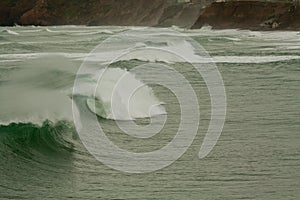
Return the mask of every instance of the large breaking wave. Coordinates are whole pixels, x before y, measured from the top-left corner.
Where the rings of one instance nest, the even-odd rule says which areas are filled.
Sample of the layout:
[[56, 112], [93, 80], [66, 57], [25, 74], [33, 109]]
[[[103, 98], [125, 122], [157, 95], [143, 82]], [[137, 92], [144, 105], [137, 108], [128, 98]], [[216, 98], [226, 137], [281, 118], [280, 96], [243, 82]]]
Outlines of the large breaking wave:
[[[48, 120], [55, 123], [61, 120], [73, 122], [72, 103], [72, 90], [74, 81], [78, 67], [75, 66], [62, 57], [56, 56], [46, 56], [41, 59], [35, 59], [26, 61], [21, 68], [16, 67], [1, 69], [1, 76], [0, 93], [5, 95], [0, 95], [0, 117], [2, 125], [8, 125], [12, 123], [29, 123], [42, 125], [44, 121]], [[151, 88], [140, 81], [134, 75], [123, 69], [115, 68], [103, 70], [103, 75], [99, 83], [96, 91], [91, 91], [91, 85], [97, 84], [98, 79], [94, 77], [95, 72], [99, 69], [95, 68], [88, 73], [80, 76], [83, 83], [80, 93], [75, 94], [75, 96], [82, 96], [86, 98], [86, 105], [81, 106], [88, 106], [94, 113], [103, 118], [117, 120], [132, 120], [138, 118], [150, 117], [153, 115], [165, 114], [164, 108], [159, 105], [163, 104], [155, 97]], [[139, 88], [132, 97], [128, 108], [125, 96], [129, 93], [131, 88]], [[116, 102], [118, 112], [112, 114], [111, 103], [113, 97]], [[117, 83], [120, 86], [116, 87]]]

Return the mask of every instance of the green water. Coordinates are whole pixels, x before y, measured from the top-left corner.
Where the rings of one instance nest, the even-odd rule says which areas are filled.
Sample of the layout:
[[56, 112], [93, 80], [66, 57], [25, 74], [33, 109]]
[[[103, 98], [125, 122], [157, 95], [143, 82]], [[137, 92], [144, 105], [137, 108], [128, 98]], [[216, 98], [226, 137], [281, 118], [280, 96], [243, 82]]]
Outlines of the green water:
[[[1, 94], [0, 135], [0, 199], [215, 199], [263, 199], [300, 199], [300, 133], [300, 35], [295, 32], [257, 32], [232, 30], [214, 31], [206, 29], [191, 31], [180, 30], [200, 43], [215, 60], [224, 82], [227, 96], [227, 112], [225, 125], [222, 134], [212, 152], [204, 159], [198, 159], [198, 153], [209, 124], [210, 114], [210, 97], [203, 79], [197, 75], [188, 63], [170, 64], [191, 81], [199, 100], [201, 115], [199, 131], [192, 144], [184, 154], [170, 166], [154, 172], [143, 174], [130, 174], [111, 169], [94, 158], [83, 146], [75, 130], [73, 122], [48, 113], [49, 119], [35, 110], [31, 112], [33, 98], [33, 105], [39, 104], [47, 93], [55, 95], [51, 102], [68, 106], [67, 101], [54, 91], [64, 90], [73, 84], [76, 71], [81, 64], [84, 56], [103, 40], [113, 34], [127, 30], [134, 27], [67, 27], [29, 27], [1, 28], [0, 30], [10, 30], [19, 34], [14, 34], [4, 31], [0, 31], [0, 90]], [[172, 140], [178, 127], [180, 111], [177, 99], [165, 88], [153, 85], [154, 92], [164, 103], [169, 116], [163, 131], [149, 139], [132, 138], [121, 131], [113, 120], [99, 119], [109, 138], [120, 147], [135, 152], [151, 151], [159, 149]], [[115, 63], [116, 67], [133, 66], [143, 62], [134, 60]], [[27, 75], [22, 76], [23, 68], [34, 66]], [[56, 54], [46, 58], [40, 56], [50, 52]], [[40, 95], [35, 98], [28, 97], [28, 102], [25, 95]], [[20, 95], [23, 90], [33, 92], [28, 94]], [[137, 122], [148, 124], [147, 118]], [[27, 76], [33, 74], [38, 71], [38, 76]], [[45, 71], [38, 69], [47, 65]], [[64, 106], [52, 109], [63, 110]], [[20, 97], [24, 104], [18, 104]], [[42, 91], [33, 89], [42, 87]], [[32, 77], [25, 80], [25, 76]]]

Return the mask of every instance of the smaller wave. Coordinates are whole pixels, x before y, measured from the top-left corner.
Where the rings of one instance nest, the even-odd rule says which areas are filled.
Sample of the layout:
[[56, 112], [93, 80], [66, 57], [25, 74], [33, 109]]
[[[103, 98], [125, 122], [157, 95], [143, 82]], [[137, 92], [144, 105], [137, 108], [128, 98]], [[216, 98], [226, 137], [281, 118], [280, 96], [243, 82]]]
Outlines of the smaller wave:
[[0, 63], [4, 63], [13, 62], [19, 62], [23, 60], [19, 60], [13, 59], [15, 60], [0, 60]]
[[197, 32], [212, 31], [212, 26], [211, 26], [207, 24], [203, 26], [199, 29], [189, 29], [183, 28], [173, 25], [171, 28], [176, 31], [183, 32], [195, 32], [193, 33]]
[[78, 59], [82, 60], [89, 54], [85, 53], [73, 53], [55, 52], [44, 52], [42, 53], [27, 53], [9, 54], [2, 54], [1, 53], [0, 58], [9, 59], [31, 59], [43, 57], [48, 56], [62, 56], [68, 58], [74, 59]]
[[72, 34], [75, 35], [80, 35], [78, 36], [82, 35], [82, 36], [86, 35], [90, 35], [105, 34], [114, 34], [114, 32], [107, 30], [101, 30], [99, 31], [87, 32], [83, 32]]
[[[83, 30], [77, 30], [63, 29], [59, 29], [55, 28], [51, 29], [49, 28], [44, 29], [47, 31], [45, 32], [56, 33], [82, 33], [86, 32], [87, 33], [91, 31], [85, 29]], [[53, 30], [53, 29], [57, 29], [58, 30]]]
[[295, 60], [300, 59], [300, 56], [296, 56], [290, 55], [292, 56], [216, 56], [212, 58], [212, 61], [216, 63], [266, 63], [284, 61], [291, 60]]
[[28, 33], [32, 33], [41, 32], [44, 30], [42, 29], [38, 29], [36, 30], [23, 30], [18, 32]]
[[3, 33], [7, 33], [11, 35], [20, 35], [20, 34], [14, 31], [12, 31], [7, 29], [2, 31]]
[[55, 31], [51, 30], [48, 28], [44, 29], [47, 31], [45, 32], [54, 33], [58, 33], [56, 32], [60, 33], [62, 31]]
[[294, 46], [290, 46], [286, 47], [286, 49], [293, 50], [300, 49], [300, 45], [296, 45]]
[[54, 30], [47, 28], [46, 27], [46, 32], [53, 33], [73, 33], [75, 35], [87, 35], [102, 34], [100, 33], [107, 34], [113, 34], [114, 32], [107, 29], [92, 31], [84, 29], [86, 30]]
[[[124, 44], [127, 46], [120, 46], [120, 44], [112, 44], [106, 48], [109, 48], [104, 50], [94, 52], [90, 54], [87, 60], [93, 62], [110, 62], [118, 58], [119, 61], [137, 60], [153, 62], [176, 63], [177, 62], [186, 62], [195, 63], [202, 59], [202, 57], [198, 55], [193, 46], [188, 41], [184, 40], [182, 41], [178, 40], [172, 41], [172, 38], [168, 41], [162, 40], [158, 40], [155, 44], [145, 36], [142, 37], [146, 37], [143, 42], [139, 41], [140, 39], [135, 42], [135, 45], [129, 44]], [[162, 37], [158, 33], [154, 32], [154, 34], [158, 34], [158, 35], [154, 37]], [[124, 49], [130, 53], [124, 54]], [[122, 57], [118, 56], [122, 55]]]
[[232, 37], [224, 37], [224, 39], [232, 41], [241, 41], [243, 39]]

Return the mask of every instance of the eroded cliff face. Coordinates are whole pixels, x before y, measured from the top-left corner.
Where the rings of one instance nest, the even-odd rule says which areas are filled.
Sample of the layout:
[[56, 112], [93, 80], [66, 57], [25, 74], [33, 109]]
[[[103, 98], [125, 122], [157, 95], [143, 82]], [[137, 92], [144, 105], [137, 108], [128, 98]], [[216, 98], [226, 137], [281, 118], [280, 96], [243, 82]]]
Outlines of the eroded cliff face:
[[62, 25], [66, 24], [83, 25], [124, 25], [147, 26], [163, 26], [178, 25], [184, 27], [189, 28], [195, 23], [199, 16], [201, 8], [200, 3], [185, 3], [177, 4], [175, 0], [91, 0], [2, 0], [0, 3], [0, 25], [12, 25], [16, 24], [25, 25]]
[[300, 30], [300, 5], [298, 5], [289, 1], [274, 2], [236, 1], [232, 1], [226, 2], [213, 3], [204, 10], [199, 17], [196, 23], [191, 28], [199, 28], [205, 25], [211, 25], [214, 29], [235, 28], [243, 29], [260, 30]]
[[[216, 29], [230, 28], [234, 28], [258, 30], [272, 30], [281, 29], [300, 30], [300, 6], [287, 1], [275, 2], [247, 1], [235, 1], [212, 3], [211, 5], [212, 0], [192, 0], [188, 3], [177, 3], [177, 0], [78, 0], [0, 0], [0, 25], [12, 25], [16, 24], [23, 25], [108, 25], [145, 26], [170, 26], [174, 25], [186, 28], [199, 28], [207, 24]], [[202, 9], [205, 4], [206, 9]]]
[[1, 0], [0, 3], [0, 25], [13, 25], [19, 21], [23, 13], [25, 13], [33, 8], [36, 2], [36, 0]]

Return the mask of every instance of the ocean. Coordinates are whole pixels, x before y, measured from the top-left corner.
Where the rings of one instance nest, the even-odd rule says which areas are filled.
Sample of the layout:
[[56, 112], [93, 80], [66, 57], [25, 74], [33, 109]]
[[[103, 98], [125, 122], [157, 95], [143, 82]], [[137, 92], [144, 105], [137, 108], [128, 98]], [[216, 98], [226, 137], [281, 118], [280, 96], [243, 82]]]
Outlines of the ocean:
[[264, 32], [244, 30], [212, 30], [209, 26], [196, 30], [181, 29], [177, 27], [159, 28], [105, 26], [101, 27], [71, 26], [44, 27], [32, 26], [0, 27], [0, 199], [160, 199], [229, 199], [300, 199], [300, 175], [300, 33], [289, 31]]

